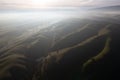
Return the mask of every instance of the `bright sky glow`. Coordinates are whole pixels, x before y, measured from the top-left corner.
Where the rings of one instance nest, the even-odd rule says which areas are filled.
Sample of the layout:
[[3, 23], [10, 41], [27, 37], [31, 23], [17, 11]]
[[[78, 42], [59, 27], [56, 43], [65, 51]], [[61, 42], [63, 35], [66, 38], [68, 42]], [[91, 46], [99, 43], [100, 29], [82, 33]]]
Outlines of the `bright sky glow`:
[[30, 4], [32, 5], [29, 7], [38, 8], [42, 8], [54, 6], [56, 3], [57, 5], [59, 1], [57, 0], [31, 0]]
[[19, 9], [34, 8], [42, 8], [57, 7], [87, 7], [94, 6], [92, 7], [105, 6], [116, 5], [120, 5], [120, 0], [0, 0], [0, 9], [15, 9], [13, 8], [18, 9], [19, 7]]

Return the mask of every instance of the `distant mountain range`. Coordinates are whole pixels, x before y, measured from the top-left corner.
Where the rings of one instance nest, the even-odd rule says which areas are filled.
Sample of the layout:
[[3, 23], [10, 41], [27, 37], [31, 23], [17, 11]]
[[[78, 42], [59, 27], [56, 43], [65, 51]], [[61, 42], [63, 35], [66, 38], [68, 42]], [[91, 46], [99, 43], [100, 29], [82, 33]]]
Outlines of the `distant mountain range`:
[[114, 11], [120, 11], [120, 5], [116, 5], [118, 6], [111, 6], [103, 7], [95, 8], [92, 10], [101, 10]]
[[0, 9], [0, 12], [32, 12], [45, 11], [80, 11], [78, 10], [83, 11], [87, 11], [91, 10], [89, 11], [93, 10], [97, 11], [95, 10], [100, 11], [120, 11], [120, 5], [115, 5], [117, 6], [113, 6], [99, 7], [68, 7], [64, 8], [66, 7], [62, 8], [56, 8], [42, 9]]

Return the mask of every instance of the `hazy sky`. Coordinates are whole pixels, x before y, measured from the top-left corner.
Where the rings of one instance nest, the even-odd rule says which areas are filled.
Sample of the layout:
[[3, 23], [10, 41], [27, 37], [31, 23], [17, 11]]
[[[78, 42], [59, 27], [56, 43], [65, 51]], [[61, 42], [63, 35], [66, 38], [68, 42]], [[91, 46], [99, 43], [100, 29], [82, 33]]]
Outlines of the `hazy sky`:
[[0, 8], [3, 9], [15, 9], [13, 8], [17, 9], [20, 8], [18, 9], [33, 8], [41, 8], [56, 7], [80, 7], [84, 6], [93, 7], [105, 6], [116, 5], [120, 5], [120, 0], [0, 0]]

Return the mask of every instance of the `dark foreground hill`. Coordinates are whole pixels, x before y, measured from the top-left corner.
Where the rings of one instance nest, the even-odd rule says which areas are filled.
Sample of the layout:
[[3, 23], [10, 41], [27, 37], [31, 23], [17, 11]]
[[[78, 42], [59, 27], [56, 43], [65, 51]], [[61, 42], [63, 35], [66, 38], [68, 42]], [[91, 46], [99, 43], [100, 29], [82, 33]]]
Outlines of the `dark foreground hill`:
[[[119, 29], [120, 24], [116, 22], [120, 19], [116, 19], [115, 17], [110, 18], [106, 17], [102, 18], [96, 17], [98, 18], [90, 19], [85, 19], [73, 18], [64, 20], [52, 25], [49, 27], [45, 29], [43, 29], [36, 34], [26, 39], [21, 39], [20, 37], [20, 41], [15, 41], [14, 45], [8, 46], [4, 48], [1, 49], [0, 60], [0, 79], [3, 80], [107, 80], [111, 80], [120, 79], [119, 74], [118, 74], [120, 70], [120, 49], [119, 51], [120, 45], [120, 37], [119, 39], [120, 33], [120, 27]], [[51, 29], [52, 26], [56, 26], [52, 28]]]

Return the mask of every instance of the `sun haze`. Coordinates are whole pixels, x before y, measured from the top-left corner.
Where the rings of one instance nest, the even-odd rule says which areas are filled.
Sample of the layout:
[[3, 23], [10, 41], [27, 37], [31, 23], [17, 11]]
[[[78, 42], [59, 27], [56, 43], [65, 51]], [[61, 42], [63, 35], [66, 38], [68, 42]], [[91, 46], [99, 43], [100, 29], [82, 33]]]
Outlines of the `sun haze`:
[[61, 8], [68, 7], [94, 7], [103, 6], [118, 5], [120, 4], [120, 1], [118, 0], [0, 0], [0, 9], [26, 9], [30, 8], [28, 9], [34, 8], [38, 8], [36, 9], [41, 8], [50, 8], [63, 7]]

